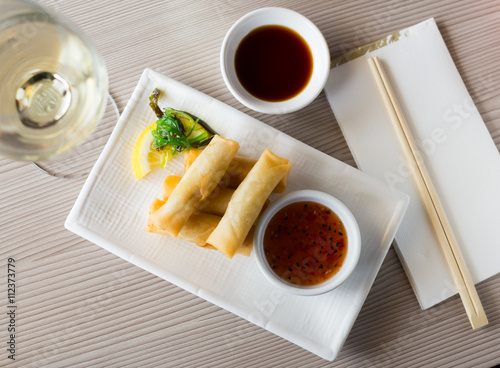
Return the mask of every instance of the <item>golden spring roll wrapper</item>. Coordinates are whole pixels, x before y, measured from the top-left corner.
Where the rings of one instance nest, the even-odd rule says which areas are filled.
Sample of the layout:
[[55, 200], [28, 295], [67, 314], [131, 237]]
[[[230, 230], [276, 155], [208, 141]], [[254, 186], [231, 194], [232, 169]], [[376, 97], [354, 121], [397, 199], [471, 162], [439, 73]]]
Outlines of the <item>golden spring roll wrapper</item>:
[[[251, 158], [236, 156], [231, 162], [224, 176], [221, 180], [221, 184], [225, 185], [232, 188], [237, 188], [248, 174], [255, 164], [257, 160]], [[191, 149], [185, 153], [184, 160], [184, 165], [186, 172], [203, 150], [200, 149]], [[286, 174], [278, 183], [272, 191], [276, 193], [283, 193], [287, 187], [288, 174]]]
[[[213, 249], [218, 249], [206, 243], [209, 236], [217, 226], [222, 218], [216, 215], [194, 212], [179, 233], [177, 238], [186, 241], [193, 243], [206, 249]], [[253, 239], [254, 231], [251, 231], [237, 253], [246, 256], [250, 256], [253, 246]], [[164, 230], [157, 228], [149, 218], [146, 231], [157, 234], [169, 236], [169, 234]], [[155, 199], [149, 208], [149, 213], [150, 215], [157, 211], [165, 202], [165, 200]]]
[[[235, 254], [238, 255], [242, 255], [248, 257], [250, 256], [253, 249], [253, 240], [255, 229], [253, 226], [251, 230], [240, 247], [236, 252]], [[217, 248], [210, 244], [206, 243], [203, 247], [203, 248], [213, 250], [218, 250]]]
[[166, 199], [163, 200], [159, 199], [156, 198], [150, 205], [148, 209], [149, 216], [150, 215], [151, 215], [155, 212], [162, 206], [163, 206], [166, 201]]
[[154, 225], [166, 231], [173, 237], [177, 237], [182, 228], [196, 209], [201, 201], [213, 191], [226, 171], [231, 161], [234, 157], [239, 148], [239, 144], [235, 141], [223, 138], [215, 135], [210, 144], [206, 147], [184, 175], [179, 183], [172, 192], [166, 203], [151, 215], [151, 220]]
[[242, 181], [243, 181], [255, 164], [257, 160], [251, 158], [236, 156], [231, 162], [224, 176], [221, 180], [221, 183], [229, 187], [233, 188], [237, 188]]
[[199, 204], [197, 211], [213, 214], [223, 217], [231, 198], [234, 193], [235, 189], [225, 187], [217, 186], [212, 193]]
[[[208, 197], [207, 197], [200, 202], [196, 210], [196, 211], [201, 212], [213, 214], [220, 216], [223, 216], [225, 212], [230, 199], [234, 192], [234, 189], [226, 187], [217, 186]], [[171, 175], [166, 177], [164, 181], [163, 196], [165, 201], [171, 194], [180, 181], [182, 177], [176, 176]]]
[[174, 189], [178, 184], [182, 178], [183, 177], [172, 175], [170, 175], [166, 177], [164, 181], [163, 192], [162, 196], [165, 201], [170, 197]]
[[206, 240], [207, 240], [209, 236], [217, 226], [222, 218], [219, 216], [203, 213], [194, 212], [190, 217], [179, 233], [178, 238], [195, 244], [199, 246], [203, 246], [207, 244]]
[[[190, 217], [179, 233], [177, 238], [193, 243], [201, 247], [205, 247], [207, 238], [216, 227], [220, 221], [221, 217], [215, 215], [195, 212]], [[146, 229], [146, 231], [163, 235], [170, 236], [169, 233], [164, 230], [157, 227], [151, 220], [151, 216], [166, 202], [158, 199], [155, 199], [149, 208], [149, 213], [150, 215]]]
[[245, 179], [236, 190], [232, 197], [225, 214], [217, 227], [208, 238], [207, 243], [213, 245], [231, 259], [237, 251], [239, 249], [265, 204], [268, 197], [277, 184], [289, 171], [291, 167], [286, 159], [278, 157], [268, 149], [266, 149]]
[[186, 172], [196, 159], [201, 153], [204, 150], [195, 148], [191, 148], [190, 150], [184, 151], [184, 171]]

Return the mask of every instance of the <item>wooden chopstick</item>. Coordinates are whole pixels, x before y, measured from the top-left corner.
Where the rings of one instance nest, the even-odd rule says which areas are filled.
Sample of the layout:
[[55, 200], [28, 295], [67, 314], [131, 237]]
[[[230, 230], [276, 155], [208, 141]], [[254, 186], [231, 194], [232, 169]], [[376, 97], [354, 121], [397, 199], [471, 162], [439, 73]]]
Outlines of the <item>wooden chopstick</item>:
[[487, 318], [454, 234], [425, 165], [393, 91], [387, 76], [378, 57], [367, 59], [383, 99], [399, 138], [409, 158], [414, 160], [415, 165], [410, 165], [414, 170], [414, 176], [437, 234], [439, 242], [451, 272], [473, 329], [489, 324]]

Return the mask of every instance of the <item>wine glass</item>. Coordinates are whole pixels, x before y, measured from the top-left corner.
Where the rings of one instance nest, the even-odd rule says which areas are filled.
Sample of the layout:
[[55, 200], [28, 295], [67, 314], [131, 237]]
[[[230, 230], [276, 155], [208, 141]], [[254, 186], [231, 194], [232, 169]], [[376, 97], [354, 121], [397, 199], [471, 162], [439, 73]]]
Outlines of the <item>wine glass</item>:
[[13, 159], [34, 161], [50, 159], [63, 153], [81, 143], [94, 129], [104, 113], [108, 100], [108, 77], [104, 62], [93, 45], [75, 25], [40, 5], [27, 0], [0, 0], [0, 114], [0, 155]]

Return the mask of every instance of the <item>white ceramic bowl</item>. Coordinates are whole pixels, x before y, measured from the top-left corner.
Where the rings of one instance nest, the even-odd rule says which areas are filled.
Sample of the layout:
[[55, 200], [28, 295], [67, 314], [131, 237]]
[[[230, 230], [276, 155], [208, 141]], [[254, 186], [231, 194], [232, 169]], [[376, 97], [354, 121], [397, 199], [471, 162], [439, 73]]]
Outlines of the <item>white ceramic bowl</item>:
[[[309, 19], [294, 11], [283, 8], [271, 7], [256, 10], [247, 14], [241, 18], [230, 28], [225, 37], [221, 48], [220, 61], [222, 76], [228, 88], [235, 98], [249, 108], [262, 113], [279, 114], [288, 113], [301, 109], [313, 101], [319, 94], [325, 86], [330, 71], [330, 56], [328, 46], [321, 32]], [[281, 25], [292, 29], [302, 36], [309, 46], [313, 56], [313, 73], [307, 86], [296, 96], [288, 100], [279, 102], [270, 102], [261, 100], [248, 93], [240, 83], [236, 74], [234, 62], [236, 50], [244, 37], [253, 30], [264, 25]]]
[[[286, 292], [299, 295], [319, 295], [330, 291], [342, 284], [354, 270], [359, 260], [361, 249], [361, 239], [358, 225], [353, 215], [345, 205], [333, 196], [323, 192], [312, 190], [299, 190], [285, 195], [270, 205], [262, 215], [257, 225], [254, 237], [254, 253], [259, 267], [267, 279], [274, 285]], [[338, 272], [329, 279], [317, 285], [309, 286], [299, 286], [287, 282], [276, 274], [270, 266], [265, 256], [263, 243], [265, 231], [269, 222], [276, 213], [282, 208], [292, 203], [306, 201], [319, 203], [324, 205], [336, 213], [343, 223], [346, 231], [348, 244], [347, 253], [342, 266]]]

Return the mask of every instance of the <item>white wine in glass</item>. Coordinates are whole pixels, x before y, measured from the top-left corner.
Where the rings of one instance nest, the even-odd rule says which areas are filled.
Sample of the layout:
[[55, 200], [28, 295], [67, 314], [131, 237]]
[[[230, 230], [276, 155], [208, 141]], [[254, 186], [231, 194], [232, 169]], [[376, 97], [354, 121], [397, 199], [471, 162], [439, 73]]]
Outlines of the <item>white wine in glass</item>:
[[34, 161], [47, 159], [64, 152], [82, 142], [95, 128], [102, 116], [108, 99], [108, 78], [104, 63], [92, 43], [70, 22], [39, 5], [25, 0], [0, 0], [0, 155], [13, 159]]

